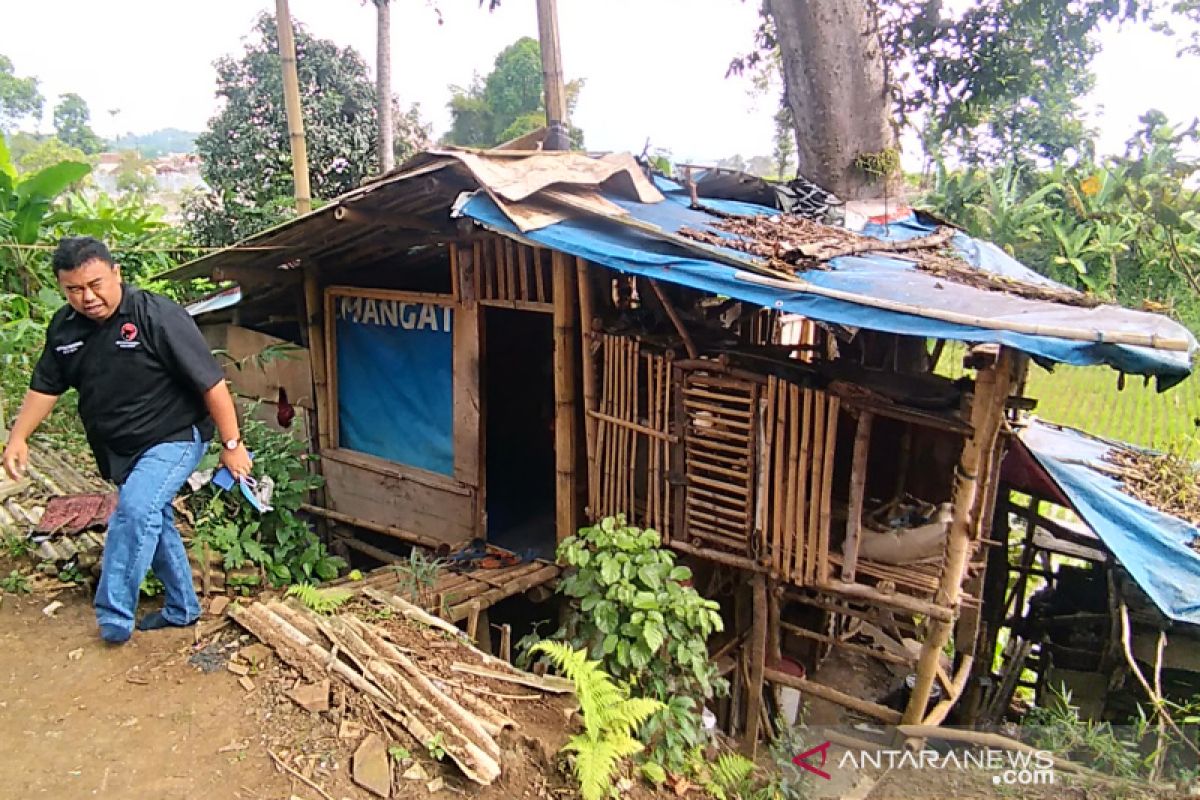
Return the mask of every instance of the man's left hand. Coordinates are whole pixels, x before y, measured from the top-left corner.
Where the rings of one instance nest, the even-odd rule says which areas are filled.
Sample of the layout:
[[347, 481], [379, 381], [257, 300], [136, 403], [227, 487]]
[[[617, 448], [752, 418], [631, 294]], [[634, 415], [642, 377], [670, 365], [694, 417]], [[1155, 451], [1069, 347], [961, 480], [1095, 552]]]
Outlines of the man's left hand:
[[244, 445], [239, 444], [234, 450], [222, 449], [220, 457], [220, 461], [232, 474], [238, 480], [249, 476], [251, 472], [252, 462]]

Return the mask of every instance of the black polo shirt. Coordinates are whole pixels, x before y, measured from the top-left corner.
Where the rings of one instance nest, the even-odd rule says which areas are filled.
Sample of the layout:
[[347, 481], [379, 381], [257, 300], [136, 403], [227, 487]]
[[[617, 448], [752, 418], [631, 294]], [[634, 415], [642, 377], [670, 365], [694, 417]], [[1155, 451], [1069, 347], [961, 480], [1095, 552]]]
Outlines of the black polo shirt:
[[214, 427], [201, 395], [225, 377], [196, 325], [184, 309], [167, 298], [124, 284], [122, 299], [117, 311], [102, 323], [91, 320], [66, 305], [55, 314], [48, 326], [44, 350], [33, 372], [30, 388], [43, 394], [60, 395], [70, 388], [79, 390], [79, 412], [102, 476], [122, 484], [140, 455], [158, 443], [191, 439], [191, 426], [198, 426], [204, 441], [212, 438]]

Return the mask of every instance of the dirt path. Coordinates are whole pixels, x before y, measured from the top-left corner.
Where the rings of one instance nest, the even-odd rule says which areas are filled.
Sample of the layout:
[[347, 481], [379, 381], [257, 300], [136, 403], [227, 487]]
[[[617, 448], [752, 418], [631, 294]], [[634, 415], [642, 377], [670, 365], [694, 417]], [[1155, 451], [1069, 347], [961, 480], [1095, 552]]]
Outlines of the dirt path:
[[288, 798], [290, 784], [277, 774], [261, 746], [219, 754], [220, 747], [232, 742], [257, 741], [258, 723], [236, 699], [244, 693], [228, 671], [205, 674], [186, 664], [193, 631], [175, 630], [136, 634], [124, 647], [109, 647], [98, 638], [91, 608], [81, 591], [60, 596], [65, 605], [53, 619], [41, 613], [48, 600], [44, 595], [3, 596], [0, 614], [0, 795], [15, 798], [111, 798], [149, 800]]

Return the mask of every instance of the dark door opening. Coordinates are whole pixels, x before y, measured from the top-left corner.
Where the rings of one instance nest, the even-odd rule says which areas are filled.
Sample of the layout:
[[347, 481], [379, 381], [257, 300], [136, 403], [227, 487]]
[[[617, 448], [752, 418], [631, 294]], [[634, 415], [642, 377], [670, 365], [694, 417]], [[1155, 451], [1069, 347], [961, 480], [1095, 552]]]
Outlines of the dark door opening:
[[533, 312], [488, 308], [484, 312], [484, 358], [487, 538], [489, 542], [524, 556], [553, 559], [556, 540], [555, 521], [554, 395], [552, 315]]

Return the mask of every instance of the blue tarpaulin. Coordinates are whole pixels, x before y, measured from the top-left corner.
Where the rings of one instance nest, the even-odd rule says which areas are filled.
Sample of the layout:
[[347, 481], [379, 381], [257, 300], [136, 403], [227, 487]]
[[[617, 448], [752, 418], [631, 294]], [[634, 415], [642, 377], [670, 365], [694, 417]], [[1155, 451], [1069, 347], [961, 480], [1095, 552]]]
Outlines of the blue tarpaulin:
[[1165, 615], [1177, 621], [1200, 624], [1200, 555], [1190, 547], [1190, 542], [1200, 536], [1200, 530], [1180, 519], [1157, 510], [1128, 494], [1118, 480], [1103, 470], [1107, 452], [1119, 446], [1076, 430], [1036, 422], [1019, 433], [1019, 440], [1062, 490], [1076, 511]]
[[[617, 270], [669, 282], [838, 325], [932, 338], [998, 343], [1023, 351], [1043, 362], [1082, 365], [1106, 364], [1123, 372], [1158, 376], [1160, 390], [1187, 377], [1197, 341], [1184, 327], [1164, 317], [1111, 306], [1087, 308], [1027, 299], [1010, 294], [962, 285], [919, 270], [906, 260], [873, 254], [833, 259], [826, 270], [803, 271], [798, 277], [816, 286], [916, 308], [965, 314], [990, 320], [995, 327], [979, 327], [817, 295], [758, 280], [730, 265], [703, 258], [663, 239], [597, 216], [572, 219], [522, 234], [490, 197], [480, 191], [461, 207], [460, 212], [489, 228], [580, 257]], [[670, 181], [658, 181], [667, 201], [648, 204], [605, 195], [636, 219], [674, 234], [684, 227], [713, 231], [714, 216], [687, 206], [688, 200]], [[1155, 334], [1164, 339], [1187, 339], [1189, 352], [1173, 352], [1138, 346], [1069, 339], [1003, 330], [1005, 322], [1101, 331]], [[978, 269], [1043, 285], [1058, 285], [1021, 265], [999, 249], [959, 233], [953, 242], [967, 260]], [[909, 238], [930, 233], [935, 229], [912, 217], [900, 222], [868, 229], [867, 233], [888, 238]], [[775, 214], [774, 209], [733, 201], [705, 199], [704, 204], [721, 212], [744, 214]]]
[[335, 298], [339, 446], [409, 466], [447, 475], [454, 475], [452, 309], [436, 305], [344, 296]]

